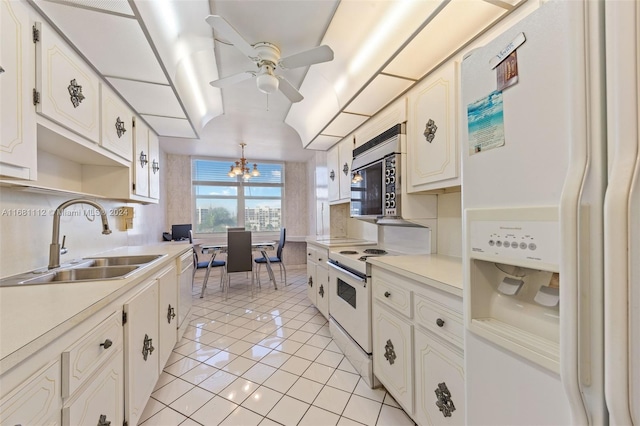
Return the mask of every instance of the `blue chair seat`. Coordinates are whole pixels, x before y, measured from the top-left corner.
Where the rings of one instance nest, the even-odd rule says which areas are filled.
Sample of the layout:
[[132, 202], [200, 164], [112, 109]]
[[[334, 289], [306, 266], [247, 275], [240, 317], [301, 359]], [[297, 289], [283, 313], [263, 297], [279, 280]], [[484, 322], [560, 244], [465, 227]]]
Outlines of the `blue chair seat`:
[[[270, 263], [274, 263], [281, 262], [281, 260], [277, 257], [270, 257], [268, 258]], [[260, 257], [253, 260], [257, 263], [261, 263], [262, 264], [266, 263], [266, 259], [264, 257]]]
[[[225, 261], [214, 260], [211, 264], [211, 267], [218, 267], [225, 266]], [[203, 261], [205, 262], [198, 262], [197, 265], [197, 269], [201, 269], [206, 268], [208, 267], [209, 263], [208, 261]]]

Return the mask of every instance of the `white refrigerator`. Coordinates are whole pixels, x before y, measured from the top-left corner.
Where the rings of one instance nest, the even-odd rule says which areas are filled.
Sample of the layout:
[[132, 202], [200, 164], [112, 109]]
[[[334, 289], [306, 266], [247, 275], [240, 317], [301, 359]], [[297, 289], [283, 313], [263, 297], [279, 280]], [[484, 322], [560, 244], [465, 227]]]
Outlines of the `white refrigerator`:
[[609, 173], [604, 208], [604, 231], [605, 309], [604, 314], [605, 392], [611, 425], [640, 425], [640, 134], [639, 130], [640, 114], [640, 4], [636, 1], [608, 1], [605, 8], [606, 41], [607, 137]]
[[594, 1], [549, 1], [490, 43], [467, 54], [461, 66], [463, 254], [464, 280], [466, 415], [467, 425], [601, 425], [609, 421], [605, 402], [604, 299], [604, 201], [607, 177], [605, 50], [605, 2]]

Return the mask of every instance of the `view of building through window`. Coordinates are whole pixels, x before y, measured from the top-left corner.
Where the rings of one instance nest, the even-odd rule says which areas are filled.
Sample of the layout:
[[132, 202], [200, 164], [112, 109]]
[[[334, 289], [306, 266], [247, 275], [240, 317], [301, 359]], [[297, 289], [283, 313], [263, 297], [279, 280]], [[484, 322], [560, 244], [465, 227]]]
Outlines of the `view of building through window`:
[[195, 233], [223, 233], [229, 227], [243, 226], [247, 229], [256, 232], [268, 232], [279, 231], [281, 224], [282, 199], [284, 182], [283, 171], [283, 163], [257, 163], [260, 174], [245, 181], [240, 177], [228, 177], [230, 161], [226, 160], [215, 160], [193, 159], [192, 164], [192, 181], [195, 204], [193, 210], [193, 227]]

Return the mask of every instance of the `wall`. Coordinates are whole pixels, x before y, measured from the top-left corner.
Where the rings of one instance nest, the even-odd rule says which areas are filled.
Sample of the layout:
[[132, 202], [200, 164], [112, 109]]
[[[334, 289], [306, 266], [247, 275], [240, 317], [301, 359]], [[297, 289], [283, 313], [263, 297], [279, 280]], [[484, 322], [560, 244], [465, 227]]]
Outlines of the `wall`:
[[[55, 209], [63, 202], [80, 196], [45, 193], [19, 188], [0, 187], [0, 278], [48, 266], [49, 259], [49, 246], [52, 241], [53, 216], [50, 211]], [[146, 205], [99, 199], [91, 199], [102, 205], [109, 215], [109, 210], [126, 205], [134, 207], [134, 225], [132, 230], [125, 230], [121, 218], [111, 215], [108, 219], [112, 234], [102, 236], [99, 216], [94, 218], [93, 223], [83, 216], [62, 216], [60, 223], [60, 243], [65, 234], [68, 253], [60, 257], [62, 262], [91, 255], [118, 247], [130, 245], [142, 245], [161, 242], [165, 222], [166, 176], [163, 172], [160, 183], [160, 203]], [[87, 205], [73, 205], [67, 211], [82, 215], [82, 209], [93, 209]], [[161, 164], [167, 160], [163, 151]]]
[[462, 220], [461, 197], [461, 192], [446, 194], [438, 194], [438, 201], [437, 249], [439, 254], [447, 255], [457, 257], [462, 257]]
[[[283, 255], [286, 265], [301, 265], [306, 263], [306, 247], [302, 241], [296, 243], [296, 239], [304, 239], [309, 228], [309, 201], [307, 197], [308, 191], [308, 164], [297, 162], [285, 162], [285, 188], [283, 212], [283, 220], [287, 230], [287, 243], [284, 249]], [[167, 199], [165, 231], [170, 232], [171, 224], [192, 223], [191, 157], [189, 156], [169, 154], [166, 162], [167, 178], [167, 190], [170, 195]]]

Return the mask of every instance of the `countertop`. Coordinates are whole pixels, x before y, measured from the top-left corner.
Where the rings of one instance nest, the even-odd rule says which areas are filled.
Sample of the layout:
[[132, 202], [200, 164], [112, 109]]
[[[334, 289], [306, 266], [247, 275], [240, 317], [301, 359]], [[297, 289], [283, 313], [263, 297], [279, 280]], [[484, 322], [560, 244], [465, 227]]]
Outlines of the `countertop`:
[[98, 281], [47, 284], [7, 287], [0, 287], [0, 373], [4, 372], [31, 354], [35, 352], [83, 321], [158, 271], [159, 266], [168, 266], [171, 260], [176, 258], [191, 248], [189, 242], [183, 243], [164, 243], [155, 245], [123, 247], [96, 254], [92, 256], [165, 255], [141, 268], [127, 278]]
[[409, 255], [389, 256], [371, 257], [367, 259], [367, 262], [374, 266], [382, 268], [407, 278], [423, 283], [428, 279], [428, 285], [461, 297], [463, 292], [462, 263], [462, 259], [460, 258], [436, 254], [431, 254], [427, 255]]

